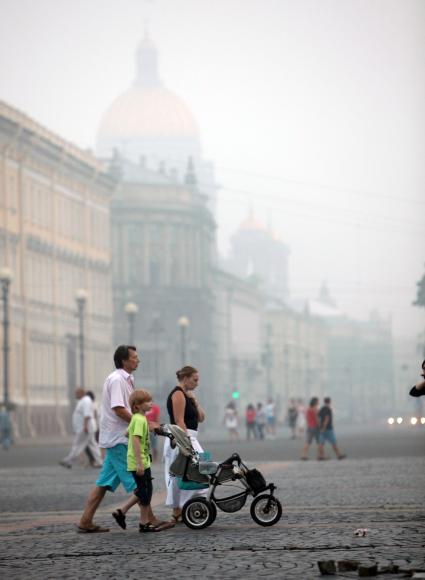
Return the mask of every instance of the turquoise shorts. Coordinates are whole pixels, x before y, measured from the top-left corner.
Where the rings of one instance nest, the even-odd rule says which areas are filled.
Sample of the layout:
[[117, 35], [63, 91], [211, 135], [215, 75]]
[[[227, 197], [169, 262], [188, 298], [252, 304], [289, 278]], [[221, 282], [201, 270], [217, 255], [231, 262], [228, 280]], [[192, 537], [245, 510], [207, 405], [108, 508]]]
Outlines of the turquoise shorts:
[[110, 491], [114, 492], [121, 483], [127, 492], [132, 492], [136, 487], [135, 481], [131, 472], [127, 471], [127, 446], [124, 444], [120, 444], [106, 449], [106, 453], [102, 469], [96, 482], [96, 486], [101, 487], [105, 487]]

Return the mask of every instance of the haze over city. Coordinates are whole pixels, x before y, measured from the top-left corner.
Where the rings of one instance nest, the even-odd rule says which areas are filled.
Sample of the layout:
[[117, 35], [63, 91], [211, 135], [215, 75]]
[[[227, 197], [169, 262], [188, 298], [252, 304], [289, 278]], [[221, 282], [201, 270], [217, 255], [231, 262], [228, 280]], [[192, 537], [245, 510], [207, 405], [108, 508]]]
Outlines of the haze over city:
[[341, 311], [355, 318], [367, 318], [373, 309], [392, 319], [393, 334], [415, 340], [424, 327], [423, 310], [412, 306], [425, 263], [423, 226], [425, 170], [424, 96], [425, 3], [418, 1], [393, 0], [379, 1], [241, 1], [212, 2], [188, 0], [66, 2], [62, 0], [1, 2], [0, 43], [0, 97], [80, 147], [94, 149], [99, 120], [112, 101], [133, 83], [135, 72], [135, 51], [146, 30], [159, 52], [159, 73], [164, 85], [184, 100], [198, 121], [204, 156], [214, 163], [219, 187], [217, 211], [218, 239], [221, 256], [228, 254], [230, 238], [250, 212], [290, 247], [289, 272], [290, 299], [298, 303], [315, 297], [324, 280]]

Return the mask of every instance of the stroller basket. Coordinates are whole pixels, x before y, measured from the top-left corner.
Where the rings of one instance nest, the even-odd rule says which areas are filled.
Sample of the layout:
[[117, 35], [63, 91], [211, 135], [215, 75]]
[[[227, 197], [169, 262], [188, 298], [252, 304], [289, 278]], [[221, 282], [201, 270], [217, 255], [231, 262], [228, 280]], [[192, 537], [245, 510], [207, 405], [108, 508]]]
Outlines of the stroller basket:
[[241, 493], [233, 496], [220, 499], [215, 498], [215, 502], [222, 511], [230, 513], [235, 512], [241, 509], [245, 505], [248, 493], [245, 491]]
[[246, 472], [245, 476], [248, 484], [251, 488], [254, 493], [257, 494], [266, 489], [267, 485], [266, 481], [261, 472], [256, 469], [251, 469]]

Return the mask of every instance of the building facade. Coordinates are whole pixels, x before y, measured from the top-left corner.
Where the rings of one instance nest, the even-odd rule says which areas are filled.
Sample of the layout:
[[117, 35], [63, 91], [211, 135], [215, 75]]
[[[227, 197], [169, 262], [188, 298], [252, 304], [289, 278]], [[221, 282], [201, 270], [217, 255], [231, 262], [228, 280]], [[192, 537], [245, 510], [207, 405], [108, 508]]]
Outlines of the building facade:
[[74, 389], [81, 382], [76, 295], [76, 290], [84, 290], [87, 297], [84, 314], [85, 350], [84, 387], [100, 392], [99, 377], [107, 373], [111, 365], [112, 329], [109, 206], [115, 183], [96, 159], [47, 130], [22, 113], [0, 101], [0, 265], [10, 269], [13, 275], [10, 291], [10, 370], [9, 383], [10, 399], [16, 408], [13, 415], [17, 434], [39, 434], [65, 432]]
[[[175, 176], [151, 171], [142, 165], [123, 160], [115, 160], [115, 171], [119, 172], [121, 182], [112, 201], [113, 296], [114, 303], [115, 342], [127, 342], [133, 338], [141, 353], [140, 379], [164, 407], [166, 397], [175, 383], [176, 369], [188, 364], [201, 370], [201, 386], [205, 391], [201, 400], [211, 409], [215, 400], [207, 395], [214, 390], [215, 376], [215, 343], [213, 333], [215, 306], [213, 290], [213, 271], [215, 267], [215, 224], [205, 196], [198, 190], [192, 166], [189, 162], [184, 182], [177, 180]], [[137, 313], [128, 313], [128, 303], [137, 305]]]

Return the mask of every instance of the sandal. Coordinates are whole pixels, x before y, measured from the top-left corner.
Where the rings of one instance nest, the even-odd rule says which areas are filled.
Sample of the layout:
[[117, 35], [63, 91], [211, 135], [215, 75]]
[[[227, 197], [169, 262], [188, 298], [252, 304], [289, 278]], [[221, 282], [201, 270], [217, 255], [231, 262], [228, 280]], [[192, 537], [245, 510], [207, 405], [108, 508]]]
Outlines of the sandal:
[[182, 515], [180, 514], [177, 516], [173, 514], [171, 517], [171, 519], [172, 523], [176, 524], [181, 523], [183, 522], [182, 517]]
[[156, 532], [158, 531], [156, 526], [155, 526], [150, 522], [149, 522], [145, 524], [139, 524], [139, 532], [142, 533]]
[[121, 528], [125, 530], [126, 528], [126, 517], [124, 513], [123, 513], [121, 509], [116, 509], [112, 514], [112, 515], [116, 522]]

